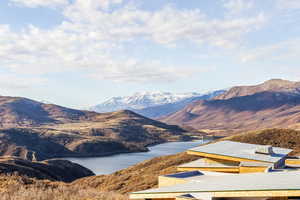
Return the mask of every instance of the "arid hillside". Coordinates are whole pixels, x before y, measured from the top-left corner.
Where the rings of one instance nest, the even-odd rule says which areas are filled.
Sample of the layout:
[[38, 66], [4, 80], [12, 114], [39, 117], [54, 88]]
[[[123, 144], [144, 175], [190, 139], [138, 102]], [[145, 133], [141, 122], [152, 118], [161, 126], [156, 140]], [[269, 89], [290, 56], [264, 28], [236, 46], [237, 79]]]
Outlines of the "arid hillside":
[[84, 188], [79, 185], [75, 186], [66, 184], [61, 182], [51, 182], [47, 180], [40, 180], [29, 178], [25, 176], [13, 175], [0, 175], [0, 199], [3, 200], [128, 200], [127, 195], [122, 195], [117, 193], [111, 192], [102, 192], [96, 189], [92, 188]]
[[90, 120], [98, 114], [92, 112], [76, 110], [67, 108], [52, 104], [46, 104], [26, 98], [18, 97], [0, 96], [0, 127], [4, 128], [21, 127], [26, 127], [39, 126], [45, 124], [53, 124], [71, 122], [76, 122], [84, 120]]
[[265, 82], [261, 84], [252, 86], [237, 86], [232, 88], [228, 91], [217, 96], [213, 99], [217, 99], [221, 100], [233, 98], [233, 97], [244, 96], [252, 95], [256, 93], [266, 92], [267, 91], [272, 92], [299, 93], [300, 91], [300, 82], [295, 82], [286, 80], [278, 79], [272, 79], [270, 80]]
[[225, 135], [231, 135], [243, 131], [271, 128], [285, 128], [300, 129], [300, 83], [281, 80], [271, 80], [257, 86], [252, 86], [236, 87], [221, 95], [212, 100], [195, 102], [187, 106], [183, 109], [175, 113], [161, 119], [161, 121], [171, 124], [175, 124], [187, 127], [191, 127], [195, 129], [213, 132]]

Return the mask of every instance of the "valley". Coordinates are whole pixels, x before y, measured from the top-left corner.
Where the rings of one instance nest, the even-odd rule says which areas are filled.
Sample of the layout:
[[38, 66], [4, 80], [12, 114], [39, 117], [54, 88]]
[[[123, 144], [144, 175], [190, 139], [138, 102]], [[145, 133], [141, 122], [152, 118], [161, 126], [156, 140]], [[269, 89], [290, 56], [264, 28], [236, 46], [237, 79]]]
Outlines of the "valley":
[[[197, 157], [182, 152], [191, 147], [202, 145], [202, 141], [192, 141], [201, 138], [213, 138], [213, 141], [204, 141], [212, 143], [223, 140], [227, 140], [257, 144], [271, 145], [275, 147], [290, 148], [294, 150], [290, 156], [299, 155], [300, 149], [299, 142], [300, 109], [299, 82], [294, 82], [276, 79], [254, 86], [242, 86], [234, 87], [223, 93], [208, 99], [191, 101], [180, 110], [155, 120], [148, 118], [129, 110], [123, 110], [106, 113], [71, 109], [51, 104], [47, 104], [20, 97], [6, 97], [0, 96], [1, 127], [0, 132], [0, 152], [2, 156], [0, 160], [0, 167], [2, 183], [5, 190], [9, 192], [9, 187], [20, 184], [19, 179], [26, 181], [25, 187], [33, 191], [47, 191], [49, 187], [59, 195], [61, 190], [76, 194], [73, 190], [84, 190], [88, 192], [82, 196], [89, 198], [93, 193], [102, 198], [103, 195], [110, 195], [112, 199], [127, 199], [127, 194], [133, 191], [149, 189], [157, 186], [157, 176], [176, 172], [177, 166], [197, 159]], [[228, 136], [224, 138], [211, 137], [213, 136]], [[56, 159], [65, 158], [70, 161]], [[65, 169], [69, 172], [61, 174]], [[157, 106], [168, 106], [169, 104]]]

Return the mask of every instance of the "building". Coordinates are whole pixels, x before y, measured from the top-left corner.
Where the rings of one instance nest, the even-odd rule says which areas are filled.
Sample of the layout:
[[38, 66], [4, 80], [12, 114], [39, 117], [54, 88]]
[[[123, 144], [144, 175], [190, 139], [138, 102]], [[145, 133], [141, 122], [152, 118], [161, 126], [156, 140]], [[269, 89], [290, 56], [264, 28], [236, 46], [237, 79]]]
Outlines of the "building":
[[279, 148], [263, 145], [258, 145], [227, 141], [220, 142], [204, 145], [188, 150], [187, 153], [201, 157], [200, 159], [189, 163], [178, 166], [179, 173], [159, 177], [159, 188], [131, 193], [130, 199], [177, 200], [193, 200], [200, 199], [204, 200], [219, 199], [244, 199], [248, 200], [255, 199], [277, 199], [279, 200], [293, 198], [300, 198], [300, 171], [298, 171], [300, 164], [300, 159], [290, 159], [286, 156], [293, 150], [289, 149]]
[[178, 171], [191, 171], [195, 170], [206, 171], [224, 172], [237, 173], [262, 172], [266, 170], [273, 168], [274, 169], [284, 167], [285, 163], [285, 158], [292, 150], [290, 149], [278, 148], [266, 145], [259, 145], [236, 142], [228, 141], [223, 141], [214, 143], [194, 148], [187, 151], [188, 154], [195, 155], [201, 157], [200, 159], [180, 166], [178, 167]]

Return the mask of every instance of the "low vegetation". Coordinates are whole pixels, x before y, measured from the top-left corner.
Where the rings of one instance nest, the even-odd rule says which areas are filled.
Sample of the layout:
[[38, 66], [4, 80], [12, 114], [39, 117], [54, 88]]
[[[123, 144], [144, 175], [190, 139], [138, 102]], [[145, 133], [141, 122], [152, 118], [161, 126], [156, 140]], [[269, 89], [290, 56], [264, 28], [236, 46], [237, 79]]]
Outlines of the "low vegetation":
[[0, 175], [0, 199], [3, 200], [128, 200], [128, 196], [110, 192], [102, 192], [99, 190], [91, 188], [82, 188], [80, 185], [72, 186], [65, 184], [56, 182], [42, 181], [37, 180], [19, 176], [15, 175]]

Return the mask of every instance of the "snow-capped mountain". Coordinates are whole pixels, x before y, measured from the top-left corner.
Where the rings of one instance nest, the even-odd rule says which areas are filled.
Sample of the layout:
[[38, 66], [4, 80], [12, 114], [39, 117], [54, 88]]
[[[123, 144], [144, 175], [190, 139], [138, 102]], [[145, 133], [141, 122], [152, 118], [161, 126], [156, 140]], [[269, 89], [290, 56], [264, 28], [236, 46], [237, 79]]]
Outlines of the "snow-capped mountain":
[[159, 92], [142, 92], [136, 93], [132, 96], [118, 97], [114, 97], [102, 103], [97, 105], [88, 109], [90, 110], [102, 113], [105, 112], [111, 112], [119, 110], [125, 110], [123, 109], [131, 110], [148, 117], [155, 118], [175, 112], [194, 100], [205, 99], [212, 98], [224, 92], [223, 90], [221, 91], [217, 91], [204, 94], [194, 92], [192, 93], [181, 93]]
[[200, 95], [202, 94], [196, 93], [185, 93], [175, 94], [167, 92], [139, 92], [131, 96], [119, 97], [114, 97], [102, 103], [91, 108], [91, 110], [99, 112], [110, 112], [118, 110], [127, 109], [143, 109], [143, 108], [155, 106], [165, 104], [174, 103], [188, 98], [195, 97]]

